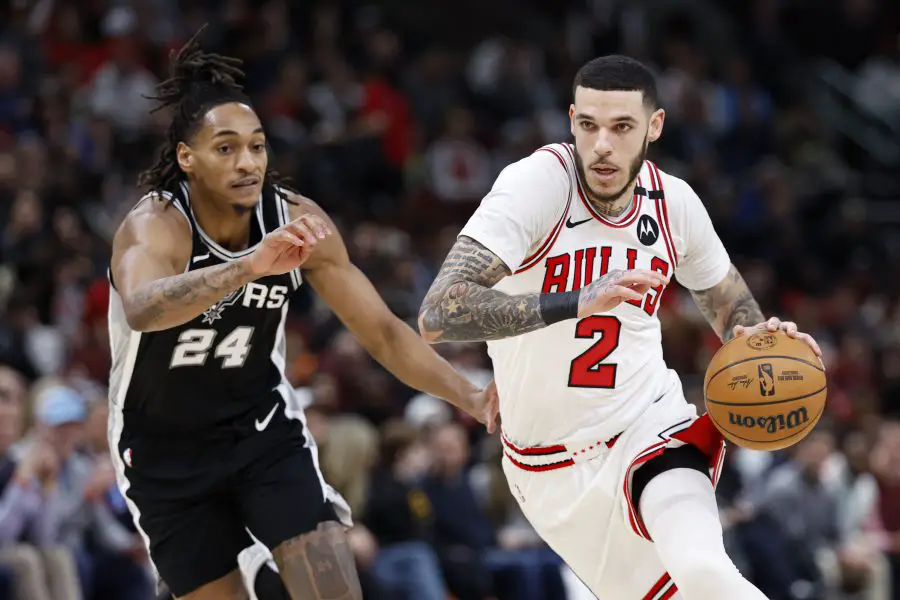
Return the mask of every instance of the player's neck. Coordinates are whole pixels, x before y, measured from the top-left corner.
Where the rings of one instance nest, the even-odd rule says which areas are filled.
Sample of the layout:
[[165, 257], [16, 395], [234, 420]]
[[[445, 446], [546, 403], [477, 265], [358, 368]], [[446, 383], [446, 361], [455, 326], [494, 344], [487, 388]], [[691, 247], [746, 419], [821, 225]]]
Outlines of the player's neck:
[[585, 185], [583, 186], [587, 193], [588, 200], [593, 208], [599, 213], [610, 218], [615, 219], [623, 215], [630, 207], [633, 201], [636, 181], [633, 181], [618, 198], [608, 200], [600, 198], [590, 192], [589, 188]]
[[212, 200], [207, 196], [199, 197], [192, 189], [191, 198], [191, 207], [198, 226], [220, 246], [231, 251], [239, 251], [245, 249], [249, 246], [250, 234], [250, 223], [255, 211], [251, 210], [238, 213], [225, 203]]

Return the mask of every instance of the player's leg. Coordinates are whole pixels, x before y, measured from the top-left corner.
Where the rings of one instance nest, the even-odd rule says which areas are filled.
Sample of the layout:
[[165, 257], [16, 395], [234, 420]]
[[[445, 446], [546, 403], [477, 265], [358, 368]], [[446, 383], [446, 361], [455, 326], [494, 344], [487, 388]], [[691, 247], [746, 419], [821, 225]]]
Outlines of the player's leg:
[[632, 482], [634, 500], [661, 561], [685, 600], [704, 600], [727, 597], [731, 600], [765, 600], [765, 595], [743, 577], [726, 553], [713, 485], [708, 472], [708, 458], [698, 449], [690, 444], [666, 452], [637, 469]]
[[223, 577], [203, 585], [195, 590], [184, 595], [176, 595], [177, 600], [248, 600], [249, 596], [244, 586], [240, 572], [236, 570]]
[[319, 524], [315, 531], [293, 537], [283, 542], [276, 547], [273, 554], [286, 588], [294, 600], [308, 599], [313, 600], [362, 600], [362, 592], [353, 557], [346, 539], [343, 525], [336, 521], [326, 521]]
[[227, 499], [215, 496], [179, 501], [152, 499], [143, 494], [145, 485], [127, 491], [133, 504], [136, 522], [149, 540], [149, 554], [160, 579], [165, 583], [176, 598], [187, 600], [247, 600], [247, 594], [242, 582], [237, 561], [238, 553], [249, 544], [249, 537], [241, 523], [237, 510]]
[[361, 600], [362, 594], [353, 556], [346, 538], [345, 530], [326, 491], [316, 463], [315, 448], [306, 447], [298, 422], [297, 430], [254, 462], [241, 483], [238, 500], [245, 525], [261, 543], [270, 548], [289, 596], [295, 600]]

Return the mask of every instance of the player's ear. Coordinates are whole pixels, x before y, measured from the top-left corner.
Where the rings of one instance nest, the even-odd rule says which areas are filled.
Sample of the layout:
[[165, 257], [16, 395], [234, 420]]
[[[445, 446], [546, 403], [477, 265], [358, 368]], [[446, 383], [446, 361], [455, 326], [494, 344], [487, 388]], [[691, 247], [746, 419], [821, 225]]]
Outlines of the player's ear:
[[661, 136], [663, 129], [665, 118], [665, 112], [662, 108], [655, 110], [651, 115], [648, 130], [648, 142], [655, 142]]
[[176, 155], [178, 164], [182, 171], [186, 173], [192, 172], [194, 159], [192, 150], [188, 145], [183, 142], [179, 142], [176, 148]]
[[575, 126], [573, 118], [574, 118], [575, 109], [574, 104], [571, 104], [569, 110], [570, 128], [570, 132], [574, 137], [575, 133]]

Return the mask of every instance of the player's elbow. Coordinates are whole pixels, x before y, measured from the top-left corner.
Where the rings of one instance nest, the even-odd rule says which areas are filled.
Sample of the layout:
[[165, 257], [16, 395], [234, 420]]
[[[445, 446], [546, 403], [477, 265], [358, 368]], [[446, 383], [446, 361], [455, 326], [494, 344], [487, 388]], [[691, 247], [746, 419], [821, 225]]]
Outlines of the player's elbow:
[[149, 320], [141, 312], [135, 311], [125, 311], [125, 319], [130, 330], [137, 332], [147, 332], [151, 331]]
[[142, 306], [136, 303], [127, 301], [123, 299], [123, 311], [126, 322], [129, 328], [133, 331], [142, 333], [155, 331], [160, 329], [157, 322], [160, 315], [154, 312], [153, 307]]
[[430, 316], [433, 312], [427, 303], [422, 305], [418, 315], [417, 323], [420, 336], [429, 344], [434, 344], [440, 342], [440, 329]]

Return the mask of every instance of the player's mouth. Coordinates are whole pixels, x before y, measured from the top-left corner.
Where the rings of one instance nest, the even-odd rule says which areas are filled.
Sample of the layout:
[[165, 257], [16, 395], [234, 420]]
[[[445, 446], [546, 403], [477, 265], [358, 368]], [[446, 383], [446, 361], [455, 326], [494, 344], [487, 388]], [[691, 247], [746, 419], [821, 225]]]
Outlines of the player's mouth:
[[258, 186], [261, 181], [259, 177], [255, 176], [251, 176], [240, 179], [230, 185], [234, 189], [243, 189], [252, 188]]
[[604, 183], [608, 183], [614, 181], [619, 169], [611, 165], [601, 164], [591, 167], [590, 169], [599, 180]]

